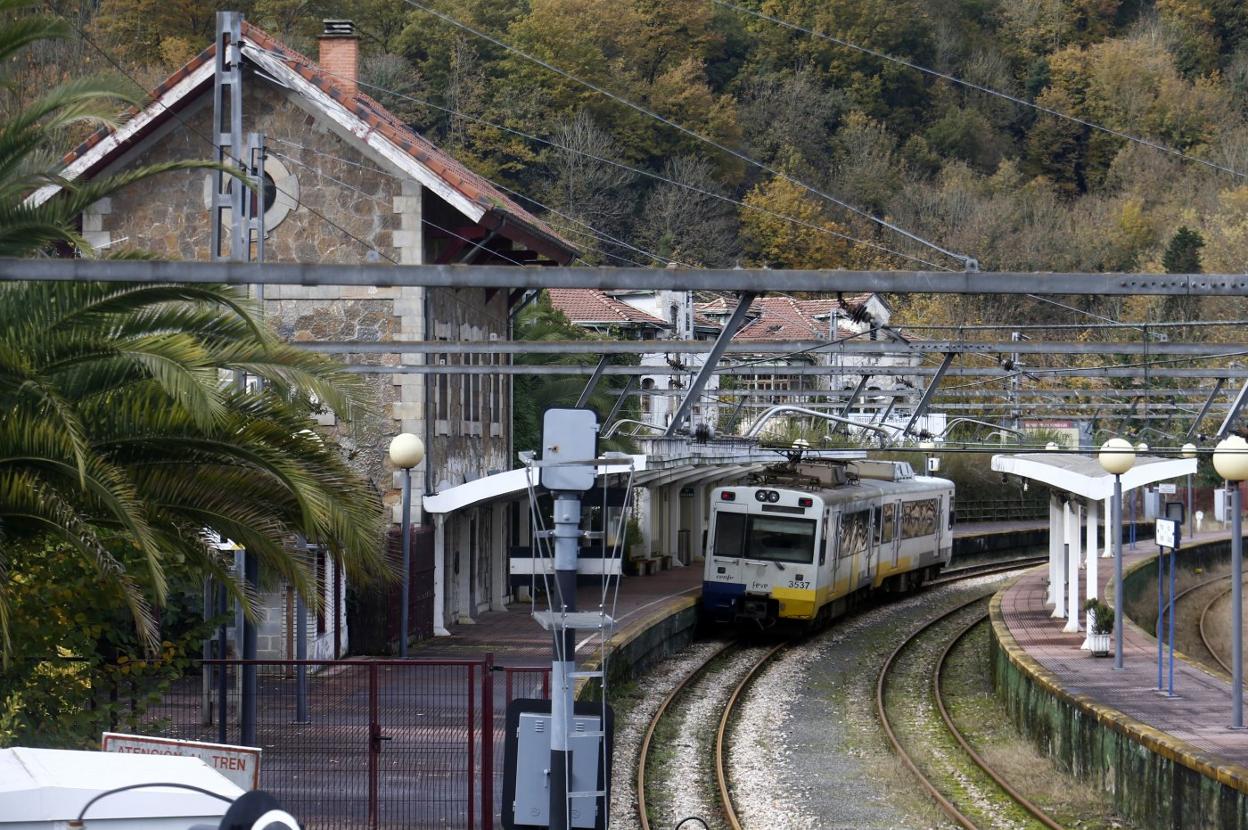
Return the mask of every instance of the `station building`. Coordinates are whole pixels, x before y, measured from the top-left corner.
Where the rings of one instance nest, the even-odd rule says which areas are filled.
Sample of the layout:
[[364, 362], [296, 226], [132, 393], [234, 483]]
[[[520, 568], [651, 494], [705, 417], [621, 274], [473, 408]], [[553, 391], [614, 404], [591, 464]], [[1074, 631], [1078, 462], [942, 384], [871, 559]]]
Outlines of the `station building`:
[[[362, 89], [358, 79], [359, 42], [349, 21], [329, 21], [315, 62], [245, 20], [242, 25], [244, 132], [263, 133], [266, 145], [264, 211], [268, 262], [533, 265], [570, 263], [577, 249], [502, 192], [401, 121]], [[459, 511], [445, 520], [446, 562], [432, 562], [432, 529], [421, 514], [421, 496], [513, 467], [510, 381], [503, 375], [405, 373], [403, 368], [430, 360], [443, 364], [487, 365], [510, 358], [492, 355], [352, 354], [346, 346], [340, 357], [365, 369], [378, 406], [370, 413], [324, 413], [319, 420], [357, 469], [371, 481], [398, 522], [401, 474], [389, 467], [388, 441], [401, 431], [417, 434], [426, 442], [426, 462], [413, 471], [413, 523], [420, 526], [412, 618], [433, 625], [433, 570], [445, 565], [447, 576], [440, 617], [463, 620], [505, 603], [506, 505], [492, 504]], [[510, 338], [510, 312], [521, 298], [514, 292], [475, 288], [302, 287], [270, 286], [263, 293], [266, 318], [284, 338], [296, 341], [487, 340]], [[149, 103], [116, 129], [100, 129], [64, 158], [64, 177], [75, 182], [152, 163], [212, 158], [215, 47], [211, 45], [154, 89]], [[201, 170], [171, 172], [129, 188], [92, 206], [81, 218], [85, 238], [98, 250], [140, 249], [166, 259], [210, 259], [212, 174]], [[316, 564], [326, 611], [309, 622], [309, 657], [337, 657], [349, 650], [345, 578], [335, 562], [319, 557]], [[292, 657], [293, 604], [287, 590], [268, 595], [260, 634], [261, 658]], [[56, 190], [50, 186], [31, 197], [43, 201]]]

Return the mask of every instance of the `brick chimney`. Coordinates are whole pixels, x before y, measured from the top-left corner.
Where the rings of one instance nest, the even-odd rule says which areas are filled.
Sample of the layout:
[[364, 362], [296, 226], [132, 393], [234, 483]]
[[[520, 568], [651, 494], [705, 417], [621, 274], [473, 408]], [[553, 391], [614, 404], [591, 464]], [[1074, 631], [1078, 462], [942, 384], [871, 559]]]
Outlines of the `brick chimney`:
[[323, 23], [323, 31], [318, 40], [319, 46], [319, 65], [353, 93], [357, 91], [358, 53], [359, 42], [352, 20], [326, 19]]

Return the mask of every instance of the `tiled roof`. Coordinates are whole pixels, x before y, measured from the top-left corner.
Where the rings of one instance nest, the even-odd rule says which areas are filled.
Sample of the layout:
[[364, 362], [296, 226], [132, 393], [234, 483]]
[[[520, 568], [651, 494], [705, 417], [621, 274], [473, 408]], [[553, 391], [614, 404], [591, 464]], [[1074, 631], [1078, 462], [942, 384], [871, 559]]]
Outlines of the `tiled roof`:
[[548, 289], [547, 292], [553, 307], [563, 312], [571, 322], [582, 325], [589, 324], [632, 325], [668, 328], [668, 323], [595, 289]]
[[[828, 319], [833, 309], [838, 309], [847, 318], [873, 295], [865, 294], [839, 301], [834, 298], [803, 300], [783, 295], [770, 295], [755, 299], [749, 311], [749, 318], [733, 340], [795, 340], [828, 338]], [[696, 315], [701, 316], [709, 315], [720, 316], [727, 315], [734, 307], [731, 301], [724, 298], [718, 298], [712, 301], [696, 304]], [[838, 327], [838, 336], [853, 336], [853, 332]]]
[[[327, 73], [311, 60], [252, 24], [243, 22], [243, 46], [250, 45], [270, 55], [331, 98], [431, 172], [464, 198], [484, 211], [481, 223], [499, 230], [500, 234], [560, 262], [569, 262], [578, 254], [577, 248], [480, 176], [473, 172], [406, 125], [379, 103], [362, 92], [353, 90], [343, 81]], [[188, 101], [213, 82], [209, 73], [207, 83], [184, 90], [175, 104], [150, 104], [149, 108], [163, 107], [123, 146], [100, 156], [80, 176], [90, 177], [173, 116], [182, 101]], [[151, 95], [153, 102], [176, 89], [178, 85], [215, 57], [215, 44], [210, 46], [158, 85]], [[85, 156], [113, 131], [102, 127], [63, 158], [66, 166]]]
[[816, 320], [814, 314], [814, 303], [835, 303], [835, 301], [804, 301], [785, 296], [765, 296], [756, 299], [751, 307], [751, 314], [759, 315], [746, 323], [733, 339], [738, 341], [761, 340], [793, 340], [826, 338], [828, 334], [827, 325]]

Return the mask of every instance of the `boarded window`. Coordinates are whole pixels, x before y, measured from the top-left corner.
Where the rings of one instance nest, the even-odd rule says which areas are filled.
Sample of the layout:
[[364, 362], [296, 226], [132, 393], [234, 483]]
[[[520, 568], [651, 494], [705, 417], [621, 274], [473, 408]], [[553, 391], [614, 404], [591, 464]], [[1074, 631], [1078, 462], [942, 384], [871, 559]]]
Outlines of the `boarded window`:
[[937, 499], [921, 500], [902, 504], [902, 538], [906, 539], [934, 535], [937, 529]]
[[863, 510], [843, 516], [841, 523], [841, 530], [838, 545], [838, 558], [844, 558], [860, 554], [867, 549], [870, 511]]

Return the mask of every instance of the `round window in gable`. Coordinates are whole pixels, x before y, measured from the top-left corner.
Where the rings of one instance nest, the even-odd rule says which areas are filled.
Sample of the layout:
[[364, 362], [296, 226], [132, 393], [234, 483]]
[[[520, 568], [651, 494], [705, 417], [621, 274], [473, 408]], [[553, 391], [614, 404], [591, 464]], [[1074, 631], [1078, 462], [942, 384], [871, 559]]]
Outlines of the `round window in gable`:
[[[299, 184], [297, 179], [280, 160], [270, 156], [265, 160], [263, 193], [264, 205], [264, 220], [266, 235], [284, 221], [291, 211], [299, 205]], [[209, 174], [204, 180], [204, 203], [206, 208], [211, 209], [214, 180], [214, 174]], [[230, 212], [227, 208], [223, 215], [223, 222], [229, 223]], [[235, 182], [231, 179], [226, 187], [233, 187]]]

